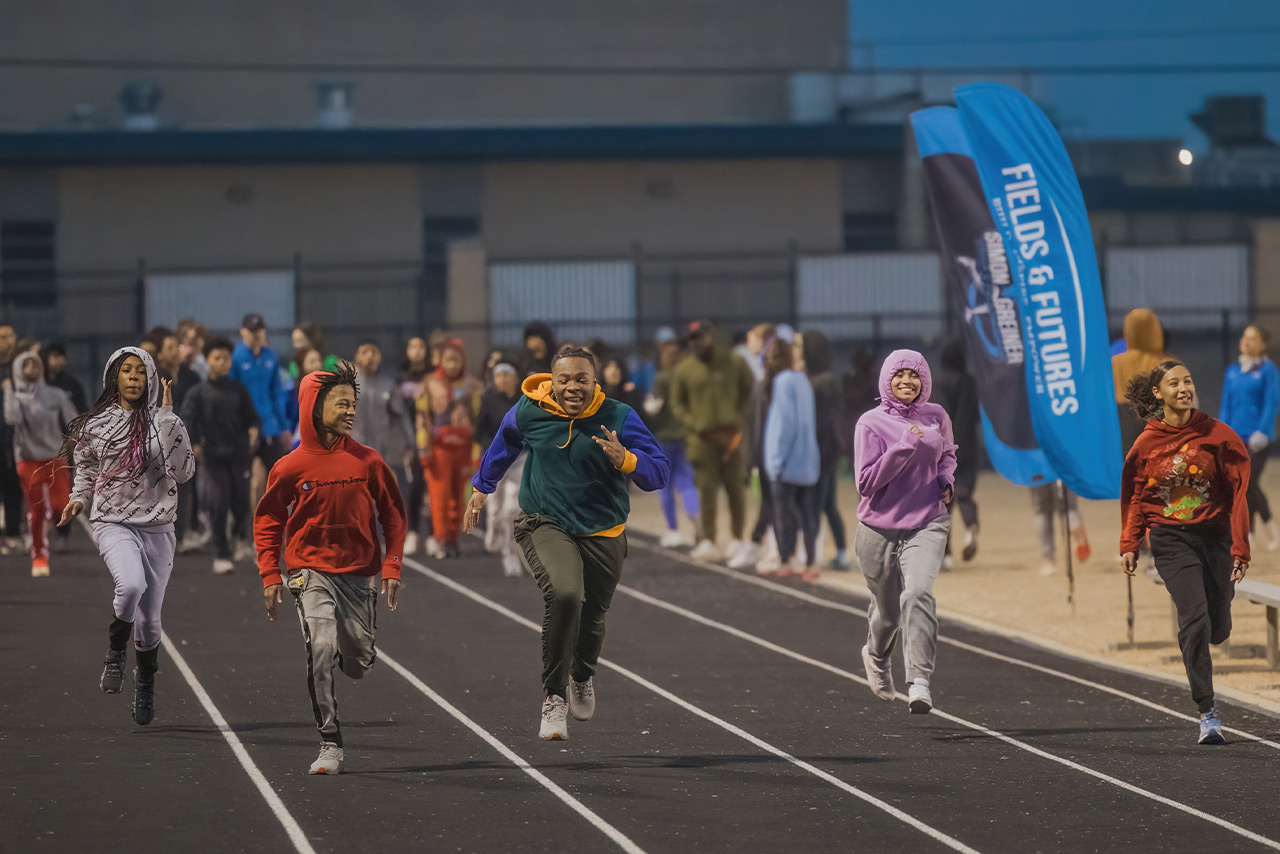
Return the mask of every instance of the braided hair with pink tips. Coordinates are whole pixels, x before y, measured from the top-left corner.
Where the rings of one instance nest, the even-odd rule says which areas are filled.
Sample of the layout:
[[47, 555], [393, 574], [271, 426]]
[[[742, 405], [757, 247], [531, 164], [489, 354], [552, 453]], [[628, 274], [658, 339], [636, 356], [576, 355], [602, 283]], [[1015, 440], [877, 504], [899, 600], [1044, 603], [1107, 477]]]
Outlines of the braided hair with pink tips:
[[[136, 480], [144, 474], [148, 464], [149, 439], [152, 429], [152, 413], [148, 402], [151, 389], [144, 385], [141, 397], [130, 412], [123, 429], [103, 438], [110, 451], [107, 455], [114, 463], [110, 469], [101, 471], [99, 476], [102, 481], [122, 483]], [[59, 456], [71, 459], [77, 449], [87, 446], [90, 425], [100, 416], [120, 404], [119, 373], [126, 359], [137, 355], [124, 351], [109, 365], [105, 375], [103, 392], [88, 411], [75, 418], [68, 426]]]

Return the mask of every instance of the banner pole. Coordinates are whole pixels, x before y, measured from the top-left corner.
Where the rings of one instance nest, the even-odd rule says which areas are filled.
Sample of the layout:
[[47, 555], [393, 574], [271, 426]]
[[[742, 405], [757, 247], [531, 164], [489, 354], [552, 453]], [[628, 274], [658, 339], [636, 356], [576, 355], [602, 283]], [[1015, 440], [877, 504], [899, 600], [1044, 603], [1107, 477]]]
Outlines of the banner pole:
[[1067, 490], [1065, 482], [1058, 480], [1059, 496], [1061, 500], [1063, 529], [1065, 536], [1067, 559], [1068, 602], [1074, 605], [1074, 589], [1075, 589], [1072, 546]]
[[1135, 641], [1135, 618], [1133, 594], [1133, 577], [1126, 573], [1127, 591], [1128, 600], [1127, 609], [1127, 620], [1128, 642], [1130, 648], [1133, 648]]

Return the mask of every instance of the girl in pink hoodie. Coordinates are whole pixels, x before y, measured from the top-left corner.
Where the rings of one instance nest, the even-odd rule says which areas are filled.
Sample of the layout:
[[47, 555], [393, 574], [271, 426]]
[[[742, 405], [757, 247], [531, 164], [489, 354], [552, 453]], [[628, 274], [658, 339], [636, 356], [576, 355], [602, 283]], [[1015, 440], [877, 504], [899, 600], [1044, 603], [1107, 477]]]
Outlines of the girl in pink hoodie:
[[862, 655], [871, 690], [879, 698], [891, 701], [896, 696], [889, 659], [901, 629], [909, 688], [908, 699], [911, 713], [926, 714], [933, 708], [929, 685], [934, 665], [938, 625], [932, 585], [941, 568], [950, 527], [948, 504], [952, 500], [956, 459], [951, 421], [942, 406], [930, 403], [931, 374], [924, 356], [910, 349], [891, 352], [880, 370], [880, 405], [859, 417], [854, 435], [854, 465], [860, 498], [855, 550], [872, 598], [868, 611], [869, 631]]

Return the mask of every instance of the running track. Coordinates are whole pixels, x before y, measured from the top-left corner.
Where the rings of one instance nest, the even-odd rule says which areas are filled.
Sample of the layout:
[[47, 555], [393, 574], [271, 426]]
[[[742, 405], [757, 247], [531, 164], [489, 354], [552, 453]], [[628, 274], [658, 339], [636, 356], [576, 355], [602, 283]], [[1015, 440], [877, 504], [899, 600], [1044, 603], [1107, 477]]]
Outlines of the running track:
[[1222, 704], [1231, 744], [1198, 748], [1186, 690], [1084, 663], [943, 622], [933, 715], [909, 716], [904, 702], [877, 701], [862, 682], [859, 651], [865, 632], [861, 600], [798, 582], [771, 582], [695, 564], [636, 535], [611, 615], [593, 722], [571, 722], [568, 743], [538, 742], [540, 593], [528, 579], [510, 579], [469, 540], [462, 560], [408, 564], [400, 611], [380, 611], [378, 667], [360, 684], [338, 676], [347, 772], [334, 779], [304, 774], [315, 752], [300, 631], [288, 600], [277, 623], [266, 621], [256, 574], [213, 577], [207, 557], [179, 558], [167, 600], [155, 723], [137, 728], [128, 717], [129, 693], [107, 696], [96, 689], [109, 614], [110, 580], [83, 532], [76, 530], [72, 552], [55, 556], [52, 578], [30, 579], [23, 558], [0, 558], [10, 580], [0, 601], [0, 765], [3, 769], [0, 850], [7, 852], [183, 852], [632, 851], [1280, 851], [1280, 723], [1268, 716]]

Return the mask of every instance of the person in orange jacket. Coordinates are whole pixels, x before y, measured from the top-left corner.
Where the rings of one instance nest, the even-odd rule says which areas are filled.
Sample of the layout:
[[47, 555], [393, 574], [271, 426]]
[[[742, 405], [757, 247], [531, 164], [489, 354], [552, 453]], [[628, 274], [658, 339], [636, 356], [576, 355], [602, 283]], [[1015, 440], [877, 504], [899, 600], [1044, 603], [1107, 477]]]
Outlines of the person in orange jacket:
[[427, 482], [432, 514], [433, 537], [427, 548], [433, 557], [456, 557], [461, 553], [458, 544], [462, 520], [462, 500], [467, 478], [474, 468], [474, 434], [469, 400], [456, 399], [448, 405], [445, 415], [448, 422], [435, 428], [429, 453], [422, 460]]

